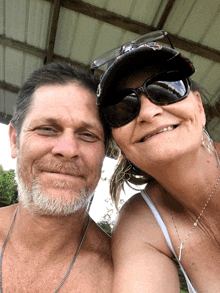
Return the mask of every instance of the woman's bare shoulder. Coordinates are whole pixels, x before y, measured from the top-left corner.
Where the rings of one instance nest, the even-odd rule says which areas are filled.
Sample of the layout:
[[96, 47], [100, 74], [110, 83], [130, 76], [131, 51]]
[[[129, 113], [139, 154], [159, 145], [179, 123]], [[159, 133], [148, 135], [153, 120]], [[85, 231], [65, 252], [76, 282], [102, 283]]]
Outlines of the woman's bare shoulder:
[[[174, 264], [172, 260], [172, 254], [167, 246], [165, 239], [151, 211], [140, 193], [138, 193], [130, 198], [121, 209], [118, 220], [113, 230], [112, 243], [112, 252], [115, 274], [114, 281], [113, 292], [136, 292], [136, 287], [141, 288], [141, 292], [158, 292], [158, 278], [160, 278], [160, 286], [167, 288], [166, 292], [178, 292], [179, 284], [177, 272]], [[167, 283], [167, 279], [172, 280], [170, 284]], [[147, 283], [149, 287], [145, 287]]]
[[[119, 246], [130, 244], [135, 242], [137, 247], [138, 243], [142, 243], [142, 245], [149, 245], [162, 252], [170, 256], [171, 255], [163, 234], [153, 214], [140, 193], [138, 193], [131, 197], [124, 205], [120, 211], [118, 218], [113, 228], [112, 241], [113, 248]], [[154, 185], [153, 190], [157, 193], [161, 191], [158, 188], [158, 186]]]
[[[152, 214], [150, 209], [143, 198], [141, 194], [141, 192], [139, 192], [134, 195], [127, 200], [123, 206], [120, 211], [118, 220], [122, 221], [126, 220], [127, 221], [130, 217], [132, 221], [133, 222], [136, 218], [139, 222], [141, 217], [145, 219], [149, 217], [150, 219], [154, 218]], [[163, 191], [162, 187], [156, 182], [151, 182], [153, 183], [149, 184], [145, 187], [145, 191], [151, 199], [160, 197], [162, 195]]]

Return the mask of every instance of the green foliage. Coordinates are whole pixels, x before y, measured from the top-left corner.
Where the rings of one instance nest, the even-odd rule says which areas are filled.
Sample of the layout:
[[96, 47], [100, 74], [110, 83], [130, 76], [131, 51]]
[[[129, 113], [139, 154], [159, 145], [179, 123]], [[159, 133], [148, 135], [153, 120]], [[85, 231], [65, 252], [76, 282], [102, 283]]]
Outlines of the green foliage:
[[15, 172], [14, 170], [4, 171], [2, 166], [0, 164], [0, 207], [1, 207], [17, 203], [17, 185], [15, 179]]
[[105, 220], [103, 221], [98, 222], [98, 224], [102, 230], [106, 232], [109, 236], [111, 236], [112, 230], [112, 228], [108, 221]]
[[181, 293], [188, 293], [188, 290], [185, 278], [181, 269], [180, 268], [180, 267], [176, 259], [175, 258], [173, 259], [177, 266], [178, 270], [179, 279], [180, 283]]

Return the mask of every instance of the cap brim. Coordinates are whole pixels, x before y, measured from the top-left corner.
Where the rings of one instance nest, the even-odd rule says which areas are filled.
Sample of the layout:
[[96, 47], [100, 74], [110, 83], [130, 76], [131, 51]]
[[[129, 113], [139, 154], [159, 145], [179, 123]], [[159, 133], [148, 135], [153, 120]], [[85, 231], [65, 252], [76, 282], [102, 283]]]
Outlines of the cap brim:
[[97, 98], [97, 104], [101, 106], [105, 106], [117, 103], [111, 99], [113, 93], [121, 80], [127, 76], [132, 75], [132, 72], [137, 71], [142, 71], [152, 73], [152, 72], [156, 73], [168, 71], [173, 71], [173, 81], [182, 79], [186, 78], [190, 76], [194, 73], [195, 69], [191, 61], [182, 55], [177, 51], [168, 47], [160, 46], [160, 49], [154, 49], [147, 47], [141, 47], [125, 54], [121, 56], [114, 62], [110, 65], [104, 74], [99, 86], [100, 93]]

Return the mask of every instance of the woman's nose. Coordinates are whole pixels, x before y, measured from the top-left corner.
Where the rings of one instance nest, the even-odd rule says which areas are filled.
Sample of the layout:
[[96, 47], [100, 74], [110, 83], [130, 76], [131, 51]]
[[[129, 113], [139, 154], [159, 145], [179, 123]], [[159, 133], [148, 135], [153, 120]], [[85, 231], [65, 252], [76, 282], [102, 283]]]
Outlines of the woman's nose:
[[146, 94], [142, 93], [141, 92], [140, 103], [141, 101], [141, 106], [137, 120], [139, 123], [143, 122], [147, 122], [149, 123], [157, 116], [162, 114], [163, 113], [163, 109], [162, 107], [151, 102]]

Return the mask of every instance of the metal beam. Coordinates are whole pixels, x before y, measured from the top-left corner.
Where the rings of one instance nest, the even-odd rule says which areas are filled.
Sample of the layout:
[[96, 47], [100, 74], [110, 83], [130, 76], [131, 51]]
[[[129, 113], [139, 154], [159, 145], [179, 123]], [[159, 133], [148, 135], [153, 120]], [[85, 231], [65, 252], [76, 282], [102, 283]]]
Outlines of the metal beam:
[[157, 27], [158, 31], [159, 30], [163, 29], [163, 27], [173, 7], [176, 1], [177, 0], [169, 0], [164, 11], [159, 23]]
[[49, 39], [47, 55], [45, 64], [48, 63], [53, 62], [54, 60], [54, 47], [56, 35], [58, 23], [58, 21], [60, 10], [60, 0], [55, 0], [54, 3], [52, 18], [52, 21], [49, 35]]
[[10, 121], [12, 118], [12, 116], [2, 112], [0, 112], [0, 123], [2, 123], [8, 125]]
[[[61, 2], [61, 6], [79, 13], [81, 13], [90, 17], [110, 24], [124, 29], [138, 34], [145, 34], [149, 32], [155, 31], [155, 27], [149, 26], [145, 24], [117, 14], [98, 7], [84, 2], [80, 0], [62, 0]], [[53, 2], [54, 1], [48, 0], [45, 1]]]
[[[33, 46], [26, 43], [23, 43], [19, 41], [8, 38], [3, 35], [0, 35], [0, 43], [1, 45], [10, 47], [35, 56], [42, 58], [43, 61], [47, 55], [47, 51]], [[54, 54], [54, 61], [55, 59], [57, 60], [68, 63], [74, 66], [79, 67], [89, 72], [90, 70], [90, 66], [73, 60], [69, 58], [64, 57], [59, 55]], [[96, 74], [101, 74], [103, 72], [99, 70], [100, 71], [95, 71], [98, 73]]]
[[[74, 11], [88, 16], [94, 18], [103, 22], [108, 23], [126, 30], [142, 35], [156, 30], [156, 28], [149, 26], [145, 24], [117, 14], [84, 2], [79, 0], [61, 0], [61, 6]], [[175, 47], [203, 57], [214, 61], [220, 63], [220, 51], [211, 48], [186, 39], [181, 38], [175, 35], [170, 35], [171, 39]], [[54, 0], [45, 0], [49, 2], [54, 3]], [[172, 5], [171, 1], [167, 4]]]
[[[117, 13], [110, 12], [104, 9], [99, 8], [93, 5], [76, 0], [61, 0], [61, 6], [75, 11], [113, 25], [124, 29], [133, 32], [140, 34], [145, 34], [153, 31], [157, 29], [147, 25], [116, 14]], [[211, 48], [197, 43], [189, 40], [178, 37], [170, 34], [171, 39], [175, 47], [192, 53], [214, 61], [220, 63], [220, 51]], [[16, 46], [16, 48], [28, 53], [41, 57], [43, 60], [47, 55], [47, 51], [35, 47], [24, 43], [6, 38], [2, 35], [0, 35], [0, 44], [13, 47]], [[76, 63], [69, 59], [59, 56], [54, 55], [54, 59], [62, 58], [62, 60], [69, 60], [66, 62]], [[55, 1], [50, 0], [45, 0], [53, 3]], [[86, 66], [82, 64], [82, 69]], [[75, 66], [79, 66], [78, 62]]]
[[205, 114], [206, 112], [206, 118], [208, 123], [215, 117], [220, 117], [220, 101], [217, 101], [214, 105], [204, 104]]
[[1, 81], [0, 79], [0, 88], [7, 91], [17, 94], [19, 91], [21, 89], [17, 86], [11, 84], [4, 81]]
[[10, 38], [5, 37], [4, 35], [0, 35], [0, 44], [4, 46], [10, 47], [32, 55], [34, 55], [43, 59], [46, 57], [44, 56], [48, 53], [46, 51], [35, 47], [26, 43], [24, 43], [20, 41], [14, 40]]

